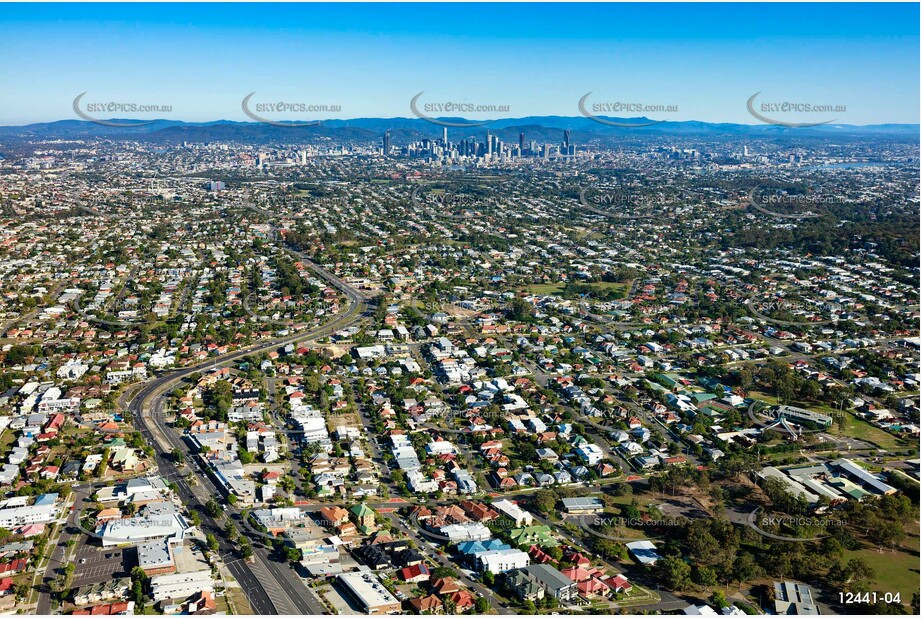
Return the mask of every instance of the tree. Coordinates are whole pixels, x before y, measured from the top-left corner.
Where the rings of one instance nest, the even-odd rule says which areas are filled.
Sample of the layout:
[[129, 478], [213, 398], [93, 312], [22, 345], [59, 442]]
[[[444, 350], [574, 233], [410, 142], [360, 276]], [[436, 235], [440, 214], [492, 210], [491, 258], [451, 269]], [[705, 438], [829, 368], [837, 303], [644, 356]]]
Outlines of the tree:
[[550, 490], [539, 490], [534, 494], [533, 499], [534, 505], [541, 513], [548, 514], [554, 509], [556, 501], [555, 496]]
[[712, 568], [705, 566], [700, 566], [693, 570], [693, 581], [699, 585], [707, 588], [716, 585], [717, 581], [716, 574]]
[[475, 605], [475, 609], [476, 613], [481, 615], [486, 614], [490, 612], [491, 608], [489, 600], [485, 597], [480, 597], [476, 599]]
[[864, 592], [869, 591], [875, 577], [875, 571], [865, 559], [857, 557], [849, 560], [845, 569], [846, 578], [845, 582], [848, 589], [853, 592]]
[[509, 303], [508, 310], [508, 317], [513, 320], [525, 322], [533, 319], [534, 311], [534, 306], [523, 299], [519, 298], [515, 298]]
[[869, 530], [868, 538], [880, 547], [892, 548], [898, 546], [904, 538], [905, 534], [903, 526], [900, 521], [883, 521]]
[[764, 576], [764, 570], [757, 562], [752, 554], [747, 552], [742, 552], [737, 557], [733, 565], [733, 577], [740, 585], [748, 581], [760, 578]]
[[691, 567], [678, 557], [672, 556], [668, 556], [657, 561], [655, 567], [655, 572], [658, 579], [670, 590], [681, 590], [687, 587], [691, 571]]
[[218, 518], [223, 510], [220, 505], [213, 497], [206, 502], [204, 506], [206, 513], [213, 518]]
[[488, 570], [483, 573], [483, 581], [484, 585], [490, 587], [494, 585], [495, 581], [495, 575], [490, 571]]
[[171, 453], [171, 457], [176, 464], [180, 466], [184, 465], [185, 461], [185, 457], [181, 450], [177, 448], [174, 448]]
[[219, 544], [215, 536], [210, 533], [206, 533], [206, 543], [209, 549], [213, 552], [217, 552], [219, 548]]
[[140, 580], [136, 580], [133, 585], [131, 597], [135, 604], [135, 611], [138, 613], [142, 613], [145, 606], [145, 600], [143, 584]]
[[728, 603], [724, 592], [720, 590], [715, 591], [710, 600], [712, 605], [714, 605], [719, 608], [727, 607]]

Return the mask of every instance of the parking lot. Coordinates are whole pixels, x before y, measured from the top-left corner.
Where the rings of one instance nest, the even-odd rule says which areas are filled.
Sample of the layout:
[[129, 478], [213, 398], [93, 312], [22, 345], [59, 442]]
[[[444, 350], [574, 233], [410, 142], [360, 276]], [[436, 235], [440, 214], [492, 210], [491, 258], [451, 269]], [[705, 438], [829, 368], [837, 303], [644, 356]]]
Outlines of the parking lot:
[[76, 569], [73, 584], [74, 588], [98, 583], [117, 578], [130, 576], [130, 569], [125, 561], [131, 557], [125, 554], [126, 550], [122, 548], [104, 548], [88, 545], [84, 543], [78, 551], [74, 559]]

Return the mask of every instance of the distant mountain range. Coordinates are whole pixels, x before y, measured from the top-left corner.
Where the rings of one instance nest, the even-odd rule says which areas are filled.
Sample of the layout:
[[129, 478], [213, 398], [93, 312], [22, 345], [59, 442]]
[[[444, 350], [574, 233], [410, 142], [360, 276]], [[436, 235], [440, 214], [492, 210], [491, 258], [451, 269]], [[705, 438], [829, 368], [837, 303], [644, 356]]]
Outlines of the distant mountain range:
[[[399, 144], [424, 138], [441, 138], [443, 126], [415, 118], [358, 118], [347, 120], [329, 120], [313, 126], [285, 127], [255, 122], [240, 122], [223, 120], [197, 123], [161, 119], [133, 127], [115, 127], [82, 120], [68, 120], [19, 126], [0, 126], [0, 139], [47, 139], [104, 138], [169, 143], [182, 142], [233, 141], [255, 143], [279, 142], [283, 143], [312, 142], [325, 138], [344, 142], [380, 139], [386, 131], [390, 131], [393, 143]], [[571, 130], [573, 142], [584, 143], [591, 139], [624, 136], [764, 137], [769, 138], [798, 137], [919, 137], [919, 124], [890, 124], [864, 125], [830, 124], [811, 127], [793, 128], [769, 124], [710, 123], [697, 121], [664, 122], [643, 127], [621, 127], [600, 123], [585, 117], [534, 116], [496, 120], [484, 125], [463, 127], [448, 127], [449, 139], [454, 141], [474, 135], [481, 142], [487, 131], [507, 142], [517, 142], [521, 132], [527, 141], [559, 143], [564, 129]], [[646, 118], [623, 118], [603, 117], [607, 121], [634, 125], [652, 122]], [[440, 118], [448, 122], [469, 124], [475, 122], [459, 118]], [[108, 121], [124, 124], [138, 121], [104, 119]]]

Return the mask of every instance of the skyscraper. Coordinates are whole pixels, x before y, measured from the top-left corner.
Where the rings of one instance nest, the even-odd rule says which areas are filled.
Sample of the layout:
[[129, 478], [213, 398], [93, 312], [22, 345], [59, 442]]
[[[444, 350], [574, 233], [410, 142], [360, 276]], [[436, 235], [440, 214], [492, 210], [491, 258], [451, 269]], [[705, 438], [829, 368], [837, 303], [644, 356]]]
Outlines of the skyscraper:
[[389, 156], [391, 149], [391, 139], [390, 132], [386, 131], [383, 137], [383, 145], [382, 150], [384, 156]]
[[520, 134], [519, 132], [519, 149], [523, 154], [525, 150], [525, 135], [522, 131]]
[[446, 150], [448, 147], [448, 131], [447, 127], [443, 127], [443, 146]]
[[560, 151], [561, 154], [565, 156], [571, 156], [575, 154], [575, 146], [571, 142], [571, 134], [570, 130], [564, 130], [563, 142]]

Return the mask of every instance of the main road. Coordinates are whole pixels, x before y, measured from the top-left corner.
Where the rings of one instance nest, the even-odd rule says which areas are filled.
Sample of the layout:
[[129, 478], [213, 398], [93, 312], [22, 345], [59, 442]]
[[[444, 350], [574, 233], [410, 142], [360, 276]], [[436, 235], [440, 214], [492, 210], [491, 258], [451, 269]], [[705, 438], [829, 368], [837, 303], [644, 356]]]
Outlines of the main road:
[[[143, 384], [140, 388], [125, 392], [119, 402], [132, 413], [136, 427], [153, 448], [160, 473], [174, 482], [180, 497], [189, 508], [197, 508], [201, 514], [203, 531], [212, 532], [219, 541], [219, 553], [224, 560], [226, 567], [245, 593], [254, 612], [260, 614], [291, 614], [316, 615], [325, 613], [325, 606], [308, 590], [295, 569], [272, 560], [267, 549], [260, 547], [254, 551], [255, 561], [251, 564], [235, 557], [235, 546], [226, 539], [218, 522], [204, 511], [204, 504], [218, 492], [204, 474], [200, 478], [201, 485], [193, 487], [187, 483], [170, 455], [173, 449], [187, 452], [187, 446], [165, 423], [161, 398], [180, 381], [198, 371], [228, 365], [246, 356], [277, 348], [292, 343], [319, 339], [356, 323], [368, 314], [368, 297], [310, 260], [299, 252], [288, 249], [307, 264], [323, 279], [341, 291], [349, 300], [348, 308], [329, 322], [311, 330], [264, 341], [199, 364], [167, 372]], [[228, 506], [228, 511], [238, 511]]]

